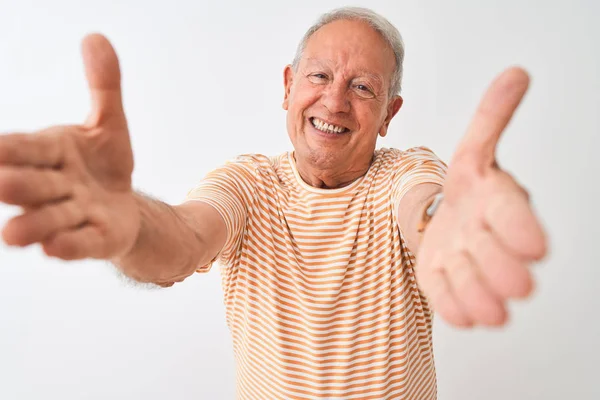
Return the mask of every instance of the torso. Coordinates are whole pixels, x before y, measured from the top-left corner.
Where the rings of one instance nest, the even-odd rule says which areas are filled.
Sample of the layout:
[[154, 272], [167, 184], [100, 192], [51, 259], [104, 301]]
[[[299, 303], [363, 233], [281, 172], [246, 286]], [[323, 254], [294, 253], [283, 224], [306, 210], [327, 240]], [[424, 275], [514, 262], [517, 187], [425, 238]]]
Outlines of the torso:
[[245, 229], [230, 263], [222, 272], [228, 326], [232, 333], [238, 373], [238, 398], [247, 399], [434, 399], [436, 395], [435, 373], [431, 340], [431, 313], [416, 284], [413, 257], [404, 246], [391, 201], [393, 165], [399, 155], [392, 150], [379, 150], [372, 166], [364, 177], [341, 189], [329, 190], [315, 189], [305, 184], [297, 173], [293, 159], [289, 153], [274, 158], [256, 157], [258, 179], [254, 201], [249, 207]]

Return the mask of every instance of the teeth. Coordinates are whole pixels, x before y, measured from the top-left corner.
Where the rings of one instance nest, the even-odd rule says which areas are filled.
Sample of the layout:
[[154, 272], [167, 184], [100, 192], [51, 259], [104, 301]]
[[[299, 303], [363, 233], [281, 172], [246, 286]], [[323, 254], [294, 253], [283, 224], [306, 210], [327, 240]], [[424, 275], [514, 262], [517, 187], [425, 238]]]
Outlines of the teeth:
[[313, 125], [317, 128], [322, 131], [333, 133], [340, 133], [345, 130], [344, 129], [343, 127], [336, 126], [332, 124], [328, 124], [322, 121], [317, 118], [313, 118]]

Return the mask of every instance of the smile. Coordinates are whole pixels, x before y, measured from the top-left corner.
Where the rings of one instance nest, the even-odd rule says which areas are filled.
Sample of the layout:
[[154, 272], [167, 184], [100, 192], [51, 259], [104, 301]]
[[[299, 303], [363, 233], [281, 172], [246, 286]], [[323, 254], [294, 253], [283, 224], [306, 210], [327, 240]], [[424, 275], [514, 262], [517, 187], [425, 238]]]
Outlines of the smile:
[[349, 131], [349, 129], [345, 128], [346, 127], [330, 124], [329, 124], [315, 117], [311, 118], [310, 117], [310, 121], [313, 126], [317, 129], [323, 132], [328, 133], [335, 133], [340, 134], [345, 133]]

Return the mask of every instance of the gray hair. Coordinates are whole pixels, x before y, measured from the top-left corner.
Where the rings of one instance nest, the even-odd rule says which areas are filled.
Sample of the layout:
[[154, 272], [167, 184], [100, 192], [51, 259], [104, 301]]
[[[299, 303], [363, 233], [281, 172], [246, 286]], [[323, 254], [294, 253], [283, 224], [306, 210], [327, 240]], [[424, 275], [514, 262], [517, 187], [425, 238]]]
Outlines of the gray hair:
[[309, 28], [299, 44], [294, 58], [292, 64], [294, 71], [297, 71], [299, 63], [307, 44], [309, 38], [319, 29], [327, 24], [337, 20], [359, 20], [367, 23], [380, 34], [392, 49], [395, 57], [396, 64], [394, 73], [392, 77], [389, 93], [390, 97], [397, 94], [400, 94], [403, 71], [404, 45], [401, 35], [395, 26], [390, 23], [386, 18], [367, 8], [355, 7], [342, 7], [331, 11], [321, 16], [314, 25]]

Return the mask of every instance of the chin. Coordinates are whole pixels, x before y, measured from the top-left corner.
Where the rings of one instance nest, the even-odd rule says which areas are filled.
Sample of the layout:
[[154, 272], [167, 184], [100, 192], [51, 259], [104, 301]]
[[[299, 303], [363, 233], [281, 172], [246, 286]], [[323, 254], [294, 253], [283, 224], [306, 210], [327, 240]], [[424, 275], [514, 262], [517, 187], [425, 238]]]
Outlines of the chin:
[[339, 152], [329, 151], [322, 149], [315, 149], [309, 151], [307, 155], [307, 160], [311, 165], [320, 169], [332, 169], [340, 165], [340, 159], [344, 156]]

